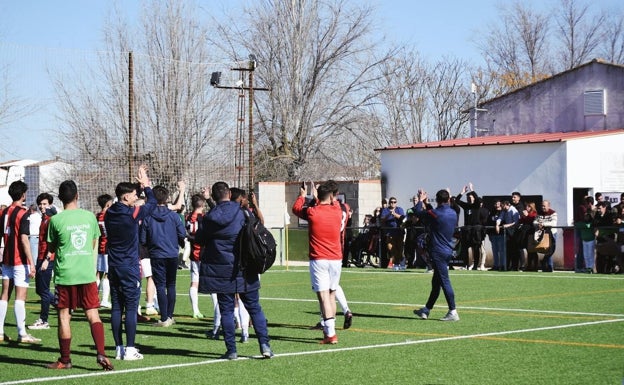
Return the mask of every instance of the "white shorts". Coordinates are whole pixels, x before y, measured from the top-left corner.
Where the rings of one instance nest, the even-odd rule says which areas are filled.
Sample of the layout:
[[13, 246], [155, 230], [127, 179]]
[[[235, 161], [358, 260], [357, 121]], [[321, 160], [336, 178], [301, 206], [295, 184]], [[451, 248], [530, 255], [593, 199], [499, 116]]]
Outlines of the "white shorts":
[[152, 271], [150, 258], [144, 258], [142, 259], [141, 260], [141, 268], [142, 278], [152, 277]]
[[200, 261], [195, 261], [191, 260], [190, 263], [190, 267], [191, 283], [198, 283], [199, 281], [199, 275]]
[[342, 260], [310, 260], [309, 267], [312, 289], [315, 292], [325, 291], [329, 290], [334, 291], [338, 288], [340, 280], [342, 265]]
[[13, 280], [14, 286], [19, 287], [24, 287], [28, 288], [29, 286], [30, 279], [29, 275], [30, 271], [30, 265], [20, 265], [16, 266], [2, 265], [2, 280]]
[[108, 273], [108, 255], [106, 254], [99, 254], [98, 252], [97, 258], [97, 262], [96, 267], [97, 265], [97, 271], [100, 272]]

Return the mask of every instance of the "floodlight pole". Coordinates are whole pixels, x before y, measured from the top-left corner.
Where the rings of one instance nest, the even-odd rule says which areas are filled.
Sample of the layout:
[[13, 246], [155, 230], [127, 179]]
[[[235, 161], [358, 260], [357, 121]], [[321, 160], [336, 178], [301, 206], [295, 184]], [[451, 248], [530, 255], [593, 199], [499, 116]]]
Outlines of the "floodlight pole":
[[133, 124], [134, 118], [133, 114], [134, 108], [134, 87], [133, 64], [133, 54], [131, 50], [128, 54], [128, 75], [129, 79], [128, 88], [128, 173], [129, 181], [133, 181], [132, 177], [134, 168], [134, 155], [133, 151], [134, 141], [134, 133]]
[[248, 167], [249, 171], [248, 180], [248, 191], [251, 192], [254, 190], [254, 168], [253, 164], [254, 160], [253, 151], [254, 144], [253, 137], [253, 113], [254, 91], [269, 91], [270, 88], [254, 87], [254, 79], [253, 75], [256, 68], [256, 61], [254, 55], [249, 55], [248, 67], [243, 67], [231, 68], [232, 71], [237, 71], [248, 72], [248, 85], [246, 86], [241, 85], [237, 87], [233, 86], [221, 86], [218, 82], [220, 78], [220, 73], [216, 77], [214, 72], [213, 76], [214, 82], [211, 82], [215, 88], [225, 89], [246, 90], [248, 91], [248, 112], [249, 116], [248, 135]]

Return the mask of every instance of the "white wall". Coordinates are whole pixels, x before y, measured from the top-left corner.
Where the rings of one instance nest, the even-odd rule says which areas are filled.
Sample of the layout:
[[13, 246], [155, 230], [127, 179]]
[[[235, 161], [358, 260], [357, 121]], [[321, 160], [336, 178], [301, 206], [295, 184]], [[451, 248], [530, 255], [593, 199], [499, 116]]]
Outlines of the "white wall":
[[456, 195], [466, 183], [472, 182], [478, 195], [510, 195], [514, 190], [529, 195], [544, 195], [554, 203], [563, 202], [563, 190], [565, 175], [561, 171], [565, 161], [565, 150], [560, 143], [541, 143], [532, 145], [520, 144], [446, 148], [411, 149], [397, 150], [386, 150], [381, 152], [382, 174], [386, 182], [386, 195], [397, 197], [401, 207], [410, 207], [409, 198], [417, 192], [418, 188], [424, 188], [432, 197], [438, 189], [450, 188], [452, 195]]
[[[582, 188], [586, 187], [593, 188], [595, 192], [604, 192], [609, 191], [624, 192], [624, 130], [622, 134], [614, 135], [609, 135], [587, 138], [567, 142], [568, 149], [567, 190], [571, 194], [573, 188]], [[568, 214], [566, 224], [572, 224], [573, 216], [573, 203], [571, 199], [567, 202]]]
[[[475, 190], [479, 195], [510, 195], [514, 190], [526, 195], [540, 195], [551, 201], [552, 207], [558, 212], [563, 209], [563, 218], [566, 218], [566, 176], [565, 172], [566, 150], [564, 143], [538, 143], [536, 144], [519, 144], [445, 148], [408, 149], [402, 150], [386, 150], [381, 152], [382, 175], [386, 181], [387, 195], [397, 197], [402, 208], [410, 207], [409, 198], [420, 188], [425, 189], [432, 198], [439, 189], [450, 187], [452, 195], [458, 194], [466, 183], [472, 182]], [[555, 262], [559, 266], [563, 265], [562, 237], [559, 236]], [[489, 242], [485, 241], [489, 256], [491, 255]], [[460, 214], [460, 225], [464, 215]]]

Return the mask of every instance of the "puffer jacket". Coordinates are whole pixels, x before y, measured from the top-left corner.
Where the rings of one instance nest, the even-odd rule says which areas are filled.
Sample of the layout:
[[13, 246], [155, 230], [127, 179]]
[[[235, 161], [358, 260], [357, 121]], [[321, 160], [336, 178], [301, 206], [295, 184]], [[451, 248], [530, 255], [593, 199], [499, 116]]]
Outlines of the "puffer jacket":
[[239, 267], [239, 261], [234, 252], [237, 237], [245, 222], [245, 216], [238, 202], [221, 201], [204, 216], [202, 224], [196, 235], [196, 240], [204, 247], [201, 256], [199, 287], [199, 293], [243, 293], [257, 290], [261, 287], [257, 274], [243, 274]]
[[186, 230], [180, 216], [165, 205], [158, 205], [149, 216], [144, 219], [140, 229], [140, 243], [146, 246], [149, 252], [149, 258], [178, 258], [179, 248], [184, 246], [184, 241], [186, 234]]

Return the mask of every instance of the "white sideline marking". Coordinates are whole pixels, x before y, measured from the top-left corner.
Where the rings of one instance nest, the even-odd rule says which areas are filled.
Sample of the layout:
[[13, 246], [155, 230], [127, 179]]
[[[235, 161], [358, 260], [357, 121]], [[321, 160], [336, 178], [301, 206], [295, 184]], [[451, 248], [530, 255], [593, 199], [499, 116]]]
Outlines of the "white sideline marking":
[[[606, 320], [544, 327], [496, 332], [467, 335], [419, 340], [414, 341], [408, 340], [401, 342], [361, 346], [318, 350], [277, 354], [272, 358], [318, 354], [332, 353], [350, 351], [412, 345], [429, 343], [496, 336], [569, 328], [603, 324], [607, 323], [622, 322], [624, 319]], [[157, 370], [213, 364], [230, 361], [222, 359], [212, 360], [195, 362], [129, 369], [114, 371], [102, 371], [98, 372], [54, 377], [48, 377], [20, 380], [0, 383], [2, 385], [22, 384], [53, 381], [93, 377], [97, 376], [121, 374]], [[237, 360], [242, 360], [251, 359], [251, 357], [242, 357]]]
[[[525, 312], [551, 314], [574, 315], [609, 317], [624, 317], [624, 314], [593, 313], [585, 312], [564, 311], [548, 310], [519, 309], [507, 308], [483, 307], [461, 306], [457, 306], [458, 311], [464, 309], [471, 310], [503, 311], [512, 312]], [[354, 301], [348, 300], [349, 304], [373, 305], [392, 306], [397, 306], [418, 308], [425, 305], [400, 303], [375, 302], [359, 301]], [[261, 297], [261, 301], [267, 300], [278, 301], [303, 302], [311, 302], [318, 303], [318, 299], [299, 299], [283, 298]]]

